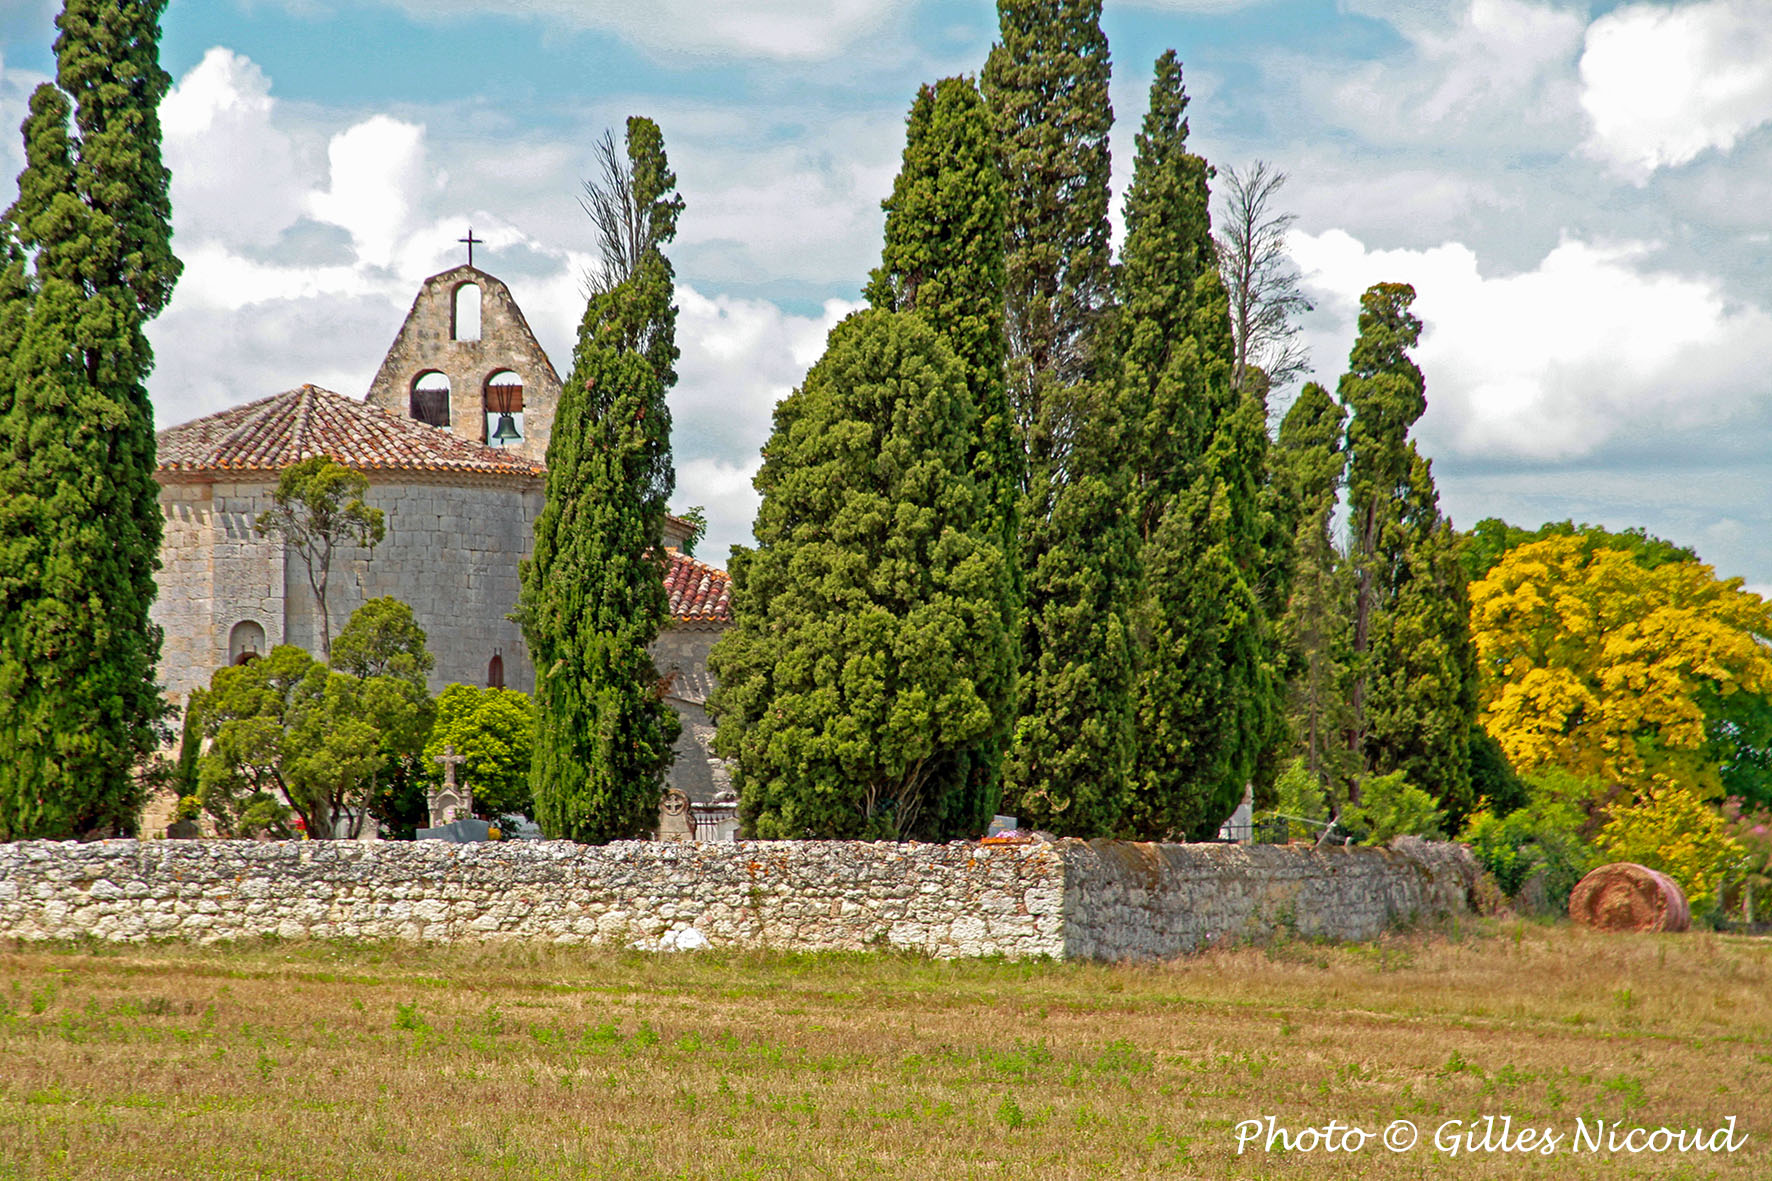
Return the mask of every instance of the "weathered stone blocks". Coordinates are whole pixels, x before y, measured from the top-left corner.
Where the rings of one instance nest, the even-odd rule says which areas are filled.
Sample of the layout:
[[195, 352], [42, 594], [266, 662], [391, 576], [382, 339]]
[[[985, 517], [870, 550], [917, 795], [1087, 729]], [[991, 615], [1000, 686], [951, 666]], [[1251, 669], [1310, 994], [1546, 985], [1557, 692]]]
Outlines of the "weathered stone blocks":
[[1281, 930], [1336, 939], [1367, 939], [1396, 924], [1466, 912], [1477, 869], [1468, 851], [1457, 845], [1401, 842], [1391, 850], [1072, 842], [1008, 847], [829, 842], [631, 843], [589, 848], [565, 843], [112, 842], [0, 844], [0, 937], [212, 940], [258, 936], [476, 941], [498, 939], [601, 943], [642, 947], [759, 946], [808, 951], [893, 946], [941, 957], [981, 956], [1136, 959], [1176, 955], [1230, 939], [1263, 939]]

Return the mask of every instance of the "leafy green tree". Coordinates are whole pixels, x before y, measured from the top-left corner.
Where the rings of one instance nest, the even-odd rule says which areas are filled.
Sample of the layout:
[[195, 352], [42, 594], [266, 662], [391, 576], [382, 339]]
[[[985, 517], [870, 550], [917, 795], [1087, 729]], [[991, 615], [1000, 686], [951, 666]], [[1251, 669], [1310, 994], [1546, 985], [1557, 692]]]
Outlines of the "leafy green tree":
[[1554, 537], [1578, 537], [1589, 552], [1597, 548], [1621, 549], [1631, 553], [1638, 564], [1649, 570], [1673, 562], [1696, 562], [1700, 560], [1694, 550], [1652, 535], [1640, 527], [1617, 531], [1584, 523], [1578, 526], [1571, 520], [1547, 523], [1534, 530], [1527, 530], [1511, 525], [1499, 518], [1487, 518], [1478, 522], [1464, 537], [1463, 555], [1469, 582], [1477, 582], [1484, 578], [1509, 551], [1521, 545]]
[[[987, 107], [970, 79], [948, 78], [921, 88], [909, 111], [903, 162], [891, 195], [882, 203], [887, 215], [882, 263], [873, 273], [866, 294], [875, 308], [916, 313], [946, 339], [966, 370], [967, 383], [976, 412], [966, 447], [970, 472], [986, 497], [1013, 583], [1001, 606], [1005, 632], [1013, 638], [1019, 626], [1018, 507], [1022, 453], [1007, 400], [1003, 314], [1006, 194], [999, 164], [999, 147]], [[970, 794], [982, 798], [998, 795], [1004, 753], [1013, 720], [1008, 711], [977, 746], [948, 752], [957, 765], [936, 775], [973, 781]]]
[[1143, 839], [1212, 835], [1236, 806], [1282, 719], [1279, 672], [1273, 653], [1273, 610], [1263, 588], [1270, 522], [1263, 492], [1267, 442], [1264, 408], [1256, 397], [1231, 387], [1233, 345], [1225, 292], [1217, 271], [1210, 226], [1209, 165], [1187, 149], [1186, 97], [1180, 64], [1172, 51], [1158, 58], [1127, 199], [1120, 327], [1120, 398], [1133, 446], [1126, 468], [1134, 475], [1124, 518], [1138, 530], [1143, 575], [1134, 610], [1140, 663], [1135, 692], [1138, 751], [1126, 824]]
[[712, 651], [719, 752], [735, 759], [745, 831], [762, 838], [947, 838], [980, 832], [998, 801], [949, 754], [976, 747], [998, 729], [1010, 703], [1014, 672], [1001, 606], [1009, 581], [987, 495], [974, 480], [966, 454], [977, 423], [964, 363], [921, 316], [875, 309], [854, 314], [832, 331], [824, 356], [778, 407], [756, 486], [763, 498], [754, 529], [758, 547], [734, 552], [734, 624]]
[[296, 646], [280, 645], [260, 660], [217, 670], [208, 689], [194, 694], [192, 709], [211, 742], [199, 761], [200, 800], [224, 835], [249, 835], [260, 830], [288, 836], [295, 822], [313, 839], [331, 839], [339, 823], [348, 821], [354, 834], [365, 815], [379, 775], [391, 757], [418, 753], [432, 722], [432, 705], [423, 689], [402, 678], [381, 676], [364, 679], [333, 671]]
[[[426, 633], [417, 625], [410, 607], [394, 597], [380, 597], [364, 603], [352, 615], [333, 644], [332, 668], [360, 678], [394, 677], [424, 692], [436, 658], [428, 651]], [[368, 798], [368, 813], [380, 824], [382, 836], [394, 839], [412, 839], [418, 827], [429, 825], [429, 808], [423, 780], [426, 769], [436, 767], [420, 758], [409, 736], [397, 729], [382, 736], [383, 765], [376, 773]]]
[[1444, 839], [1447, 818], [1428, 793], [1408, 783], [1404, 771], [1395, 771], [1385, 775], [1367, 777], [1361, 785], [1358, 803], [1344, 807], [1339, 818], [1343, 827], [1357, 836], [1360, 844], [1383, 847], [1397, 836], [1405, 835], [1436, 839]]
[[524, 565], [520, 617], [536, 668], [537, 739], [531, 779], [537, 821], [548, 836], [595, 843], [642, 836], [656, 827], [657, 811], [680, 723], [664, 697], [648, 648], [669, 617], [659, 542], [674, 481], [665, 395], [676, 355], [670, 269], [660, 250], [673, 236], [681, 205], [655, 124], [639, 118], [629, 120], [627, 141], [632, 208], [642, 217], [644, 246], [630, 271], [589, 300], [549, 444], [546, 505], [536, 524], [533, 556]]
[[1404, 284], [1376, 284], [1363, 295], [1358, 334], [1338, 396], [1353, 416], [1348, 427], [1349, 495], [1355, 587], [1351, 672], [1349, 751], [1372, 773], [1400, 771], [1435, 798], [1456, 823], [1472, 806], [1469, 742], [1477, 707], [1475, 650], [1471, 642], [1467, 586], [1458, 536], [1440, 515], [1430, 467], [1407, 435], [1426, 407], [1424, 377], [1407, 353], [1418, 341], [1422, 323], [1410, 312], [1415, 290]]
[[152, 679], [161, 637], [149, 619], [162, 523], [157, 501], [153, 415], [145, 384], [153, 358], [143, 329], [167, 304], [182, 267], [171, 250], [169, 176], [161, 157], [158, 106], [171, 81], [158, 62], [160, 0], [68, 0], [58, 22], [56, 81], [36, 88], [23, 129], [26, 162], [17, 200], [0, 219], [0, 841], [133, 832], [145, 789], [137, 772], [163, 736], [165, 706]]
[[367, 477], [323, 455], [301, 460], [283, 470], [273, 494], [273, 507], [259, 514], [253, 525], [258, 534], [277, 537], [300, 558], [320, 615], [322, 662], [330, 664], [333, 658], [328, 589], [334, 554], [342, 544], [371, 549], [385, 537], [385, 513], [363, 502], [369, 486]]
[[367, 601], [355, 611], [333, 645], [331, 663], [335, 669], [358, 677], [393, 676], [410, 681], [422, 687], [435, 665], [435, 658], [428, 650], [426, 632], [417, 624], [410, 606], [397, 598], [384, 596]]
[[535, 709], [529, 696], [513, 690], [487, 689], [465, 684], [449, 684], [436, 700], [436, 718], [424, 747], [424, 760], [429, 769], [424, 779], [430, 786], [442, 782], [441, 765], [434, 761], [448, 745], [467, 761], [459, 765], [457, 779], [472, 789], [475, 811], [487, 819], [530, 813], [534, 807], [529, 784], [535, 736]]

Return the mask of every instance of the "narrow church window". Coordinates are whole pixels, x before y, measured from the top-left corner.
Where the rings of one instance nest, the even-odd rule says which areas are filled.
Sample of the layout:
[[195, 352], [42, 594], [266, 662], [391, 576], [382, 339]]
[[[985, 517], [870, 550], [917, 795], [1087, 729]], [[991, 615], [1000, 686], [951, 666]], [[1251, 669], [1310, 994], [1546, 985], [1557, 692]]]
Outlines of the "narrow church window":
[[439, 427], [446, 427], [451, 424], [450, 407], [451, 384], [448, 377], [442, 373], [433, 370], [421, 374], [415, 379], [411, 396], [410, 416], [415, 420]]
[[229, 638], [229, 664], [237, 666], [247, 664], [263, 655], [266, 645], [265, 629], [256, 621], [246, 620], [233, 625]]
[[489, 662], [487, 678], [488, 689], [501, 689], [505, 688], [504, 666], [501, 654], [495, 654]]
[[485, 440], [493, 446], [510, 446], [521, 442], [524, 436], [523, 413], [523, 379], [511, 370], [499, 370], [487, 378], [484, 391], [485, 421]]
[[475, 283], [463, 283], [455, 292], [452, 339], [459, 341], [477, 341], [481, 339], [481, 289]]

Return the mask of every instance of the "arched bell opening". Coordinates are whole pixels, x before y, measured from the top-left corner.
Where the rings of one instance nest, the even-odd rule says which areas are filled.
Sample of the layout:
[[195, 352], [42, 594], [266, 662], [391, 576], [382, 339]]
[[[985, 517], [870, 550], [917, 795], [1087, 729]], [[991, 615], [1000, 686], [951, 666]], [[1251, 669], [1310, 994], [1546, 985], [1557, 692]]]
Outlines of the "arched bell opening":
[[430, 370], [421, 373], [414, 378], [410, 401], [410, 415], [414, 420], [438, 427], [449, 427], [451, 420], [451, 383], [446, 375], [438, 371]]
[[485, 414], [485, 440], [489, 445], [502, 447], [520, 444], [525, 437], [524, 416], [524, 383], [522, 377], [509, 369], [494, 372], [486, 379], [483, 390]]

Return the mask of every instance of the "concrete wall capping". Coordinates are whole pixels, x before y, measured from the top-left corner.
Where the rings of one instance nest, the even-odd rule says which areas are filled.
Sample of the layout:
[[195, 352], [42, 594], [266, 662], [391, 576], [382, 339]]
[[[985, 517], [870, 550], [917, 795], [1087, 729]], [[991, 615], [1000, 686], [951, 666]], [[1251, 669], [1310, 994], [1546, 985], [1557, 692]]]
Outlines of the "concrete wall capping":
[[1263, 940], [1283, 931], [1334, 939], [1369, 939], [1396, 925], [1467, 913], [1479, 871], [1469, 851], [1458, 845], [1403, 840], [1389, 850], [1067, 841], [1002, 847], [844, 842], [622, 843], [599, 847], [552, 842], [498, 844], [186, 841], [30, 842], [0, 845], [0, 937], [23, 939], [187, 940], [205, 942], [245, 937], [403, 939], [417, 941], [539, 940], [668, 950], [726, 946], [811, 950], [907, 949], [943, 958], [991, 955], [1112, 960], [1163, 958], [1231, 940]]

